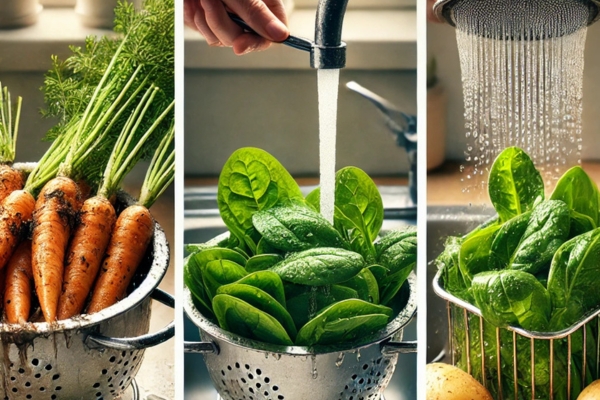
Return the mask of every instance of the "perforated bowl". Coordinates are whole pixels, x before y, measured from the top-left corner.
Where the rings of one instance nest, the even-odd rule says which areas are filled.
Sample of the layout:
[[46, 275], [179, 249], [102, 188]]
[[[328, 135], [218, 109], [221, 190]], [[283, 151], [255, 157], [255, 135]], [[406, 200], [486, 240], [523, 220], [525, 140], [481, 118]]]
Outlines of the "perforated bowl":
[[394, 372], [398, 359], [398, 353], [416, 352], [416, 342], [402, 342], [402, 328], [409, 323], [416, 311], [416, 276], [412, 272], [403, 288], [406, 303], [401, 312], [382, 330], [362, 340], [353, 346], [320, 346], [312, 348], [296, 346], [280, 346], [247, 339], [223, 330], [203, 316], [194, 306], [192, 296], [187, 287], [184, 292], [184, 308], [186, 313], [199, 328], [202, 342], [197, 343], [185, 342], [185, 351], [202, 353], [214, 386], [223, 400], [317, 400], [353, 400], [380, 399]]
[[[173, 308], [175, 299], [157, 288], [169, 265], [169, 249], [163, 229], [156, 223], [152, 243], [133, 280], [128, 297], [112, 306], [96, 314], [85, 315], [54, 323], [0, 324], [0, 399], [34, 399], [38, 400], [71, 399], [101, 400], [120, 399], [137, 391], [131, 385], [143, 359], [144, 349], [163, 342], [174, 335], [174, 323], [156, 333], [147, 334], [149, 329], [151, 297]], [[118, 206], [124, 207], [135, 200], [121, 191], [118, 196]]]

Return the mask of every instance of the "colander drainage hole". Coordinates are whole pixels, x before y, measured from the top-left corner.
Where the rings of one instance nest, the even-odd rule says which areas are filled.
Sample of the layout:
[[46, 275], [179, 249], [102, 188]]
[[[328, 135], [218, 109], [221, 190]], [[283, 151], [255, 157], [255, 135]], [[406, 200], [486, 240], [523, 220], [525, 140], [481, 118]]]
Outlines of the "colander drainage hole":
[[356, 380], [357, 376], [357, 374], [353, 374], [355, 375], [352, 375], [351, 379], [354, 380]]
[[227, 368], [229, 371], [232, 371], [232, 367], [228, 365]]
[[257, 389], [260, 389], [261, 385], [261, 384], [257, 382], [256, 385]]
[[115, 355], [114, 357], [113, 355], [111, 358], [110, 356], [109, 362], [114, 363], [114, 362], [116, 359]]
[[278, 398], [280, 400], [284, 400], [284, 396], [282, 395], [278, 395], [277, 399]]
[[30, 387], [31, 385], [31, 383], [30, 382], [26, 382], [25, 385], [26, 387]]
[[221, 370], [222, 377], [223, 376], [225, 376], [225, 374], [224, 370]]
[[252, 380], [253, 378], [254, 380], [254, 378], [253, 374], [249, 373], [248, 376], [248, 378]]
[[273, 392], [274, 391], [278, 391], [279, 387], [278, 389], [278, 385], [277, 387], [276, 385], [272, 387]]
[[96, 397], [99, 397], [103, 394], [101, 392], [97, 392], [96, 395]]
[[39, 391], [40, 389], [40, 392], [44, 392], [46, 390], [45, 387], [40, 387]]
[[245, 378], [241, 378], [241, 380], [245, 385], [247, 382]]
[[248, 364], [245, 364], [245, 367], [248, 371], [250, 368]]
[[101, 371], [102, 375], [106, 375], [108, 371], [105, 369], [104, 369]]
[[57, 395], [53, 394], [51, 397], [52, 400], [53, 400], [57, 399]]
[[364, 369], [362, 370], [367, 370], [368, 368], [368, 364], [364, 364], [362, 368]]
[[12, 376], [11, 376], [10, 380], [12, 381], [16, 381], [16, 377]]
[[53, 374], [52, 380], [58, 380], [60, 378], [60, 374], [55, 374], [54, 376]]
[[249, 391], [253, 394], [254, 394], [254, 390], [251, 386], [249, 389]]
[[63, 389], [62, 388], [61, 386], [57, 386], [55, 389], [55, 391], [59, 391]]
[[240, 368], [240, 364], [236, 362], [235, 365], [235, 367], [239, 369]]
[[22, 368], [21, 368], [17, 371], [21, 374], [22, 374], [26, 371]]
[[100, 385], [100, 383], [96, 382], [98, 383], [94, 383], [93, 388], [98, 388]]
[[41, 373], [37, 373], [33, 376], [37, 379], [41, 378]]
[[35, 366], [39, 365], [39, 359], [35, 358], [31, 360], [33, 361], [31, 362], [33, 366]]
[[269, 377], [265, 377], [264, 380], [264, 382], [268, 384], [270, 382], [270, 378]]
[[53, 368], [51, 364], [49, 364], [45, 366], [45, 369], [48, 371], [52, 370], [52, 368]]
[[28, 399], [31, 399], [33, 397], [31, 396], [33, 395], [30, 394], [26, 395], [27, 400]]
[[258, 370], [257, 368], [256, 373], [259, 377], [262, 373], [263, 372], [259, 369]]

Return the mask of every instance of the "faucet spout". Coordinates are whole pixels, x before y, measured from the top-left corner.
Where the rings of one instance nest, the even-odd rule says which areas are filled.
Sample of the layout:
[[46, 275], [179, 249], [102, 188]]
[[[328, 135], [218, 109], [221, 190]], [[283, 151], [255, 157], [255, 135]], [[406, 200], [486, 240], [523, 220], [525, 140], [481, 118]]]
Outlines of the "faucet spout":
[[311, 67], [321, 69], [339, 69], [345, 67], [346, 59], [346, 45], [341, 39], [343, 21], [346, 10], [348, 0], [320, 0], [317, 9], [315, 27], [315, 39], [310, 58]]

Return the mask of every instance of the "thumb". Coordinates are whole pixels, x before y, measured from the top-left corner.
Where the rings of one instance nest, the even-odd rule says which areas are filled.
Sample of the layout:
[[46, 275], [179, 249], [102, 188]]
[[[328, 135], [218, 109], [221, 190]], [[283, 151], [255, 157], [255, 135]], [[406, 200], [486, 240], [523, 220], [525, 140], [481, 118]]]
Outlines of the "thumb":
[[280, 0], [224, 0], [227, 7], [240, 17], [259, 35], [269, 40], [276, 42], [284, 41], [289, 35], [289, 30], [283, 21], [287, 22], [283, 5]]

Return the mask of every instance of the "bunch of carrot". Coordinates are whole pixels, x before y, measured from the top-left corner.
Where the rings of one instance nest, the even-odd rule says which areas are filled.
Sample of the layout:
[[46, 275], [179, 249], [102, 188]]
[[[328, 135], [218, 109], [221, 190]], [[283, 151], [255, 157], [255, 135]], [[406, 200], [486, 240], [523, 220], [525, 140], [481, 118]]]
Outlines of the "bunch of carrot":
[[[21, 181], [16, 183], [3, 176], [13, 162], [20, 107], [20, 98], [14, 114], [7, 90], [0, 99], [0, 190], [6, 187], [5, 199], [0, 192], [0, 294], [3, 298], [5, 321], [12, 323], [42, 320], [52, 322], [86, 312], [97, 312], [123, 298], [130, 281], [152, 238], [154, 221], [147, 209], [127, 208], [117, 216], [113, 204], [116, 193], [126, 175], [139, 160], [154, 155], [138, 203], [148, 208], [173, 179], [173, 140], [174, 136], [172, 70], [173, 38], [167, 33], [173, 30], [173, 0], [144, 0], [145, 10], [138, 14], [128, 2], [120, 2], [115, 12], [118, 38], [87, 39], [85, 51], [72, 47], [74, 55], [64, 63], [55, 58], [53, 69], [48, 73], [44, 88], [48, 107], [46, 114], [60, 118], [59, 124], [48, 133], [52, 144], [25, 181], [20, 171], [15, 174]], [[2, 147], [12, 148], [5, 157]], [[39, 312], [32, 313], [39, 302]], [[98, 195], [89, 197], [96, 190]]]

